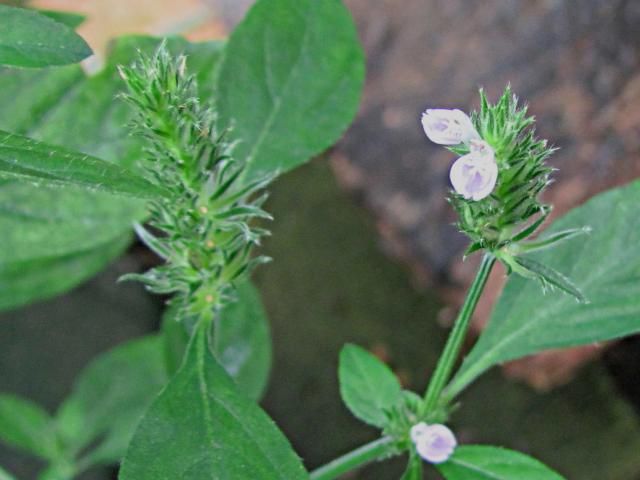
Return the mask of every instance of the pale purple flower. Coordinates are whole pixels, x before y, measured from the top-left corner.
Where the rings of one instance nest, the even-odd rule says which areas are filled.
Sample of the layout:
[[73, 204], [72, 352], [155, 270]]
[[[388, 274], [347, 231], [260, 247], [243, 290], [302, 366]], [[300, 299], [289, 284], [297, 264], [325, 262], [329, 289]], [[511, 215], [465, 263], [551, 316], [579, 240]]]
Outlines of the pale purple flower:
[[459, 158], [452, 166], [450, 172], [450, 179], [455, 191], [467, 199], [478, 201], [490, 195], [496, 185], [498, 174], [498, 169], [493, 150], [485, 141], [475, 139], [470, 141], [470, 153]]
[[410, 433], [411, 438], [416, 448], [417, 453], [426, 461], [435, 464], [442, 463], [448, 460], [457, 446], [457, 441], [452, 431], [444, 425], [440, 424], [427, 425], [424, 421], [412, 426]]
[[473, 139], [479, 139], [480, 137], [473, 125], [470, 118], [463, 112], [457, 109], [452, 110], [444, 109], [429, 109], [423, 113], [421, 121], [425, 132], [428, 137], [432, 142], [443, 145], [456, 145], [462, 143], [466, 143]]

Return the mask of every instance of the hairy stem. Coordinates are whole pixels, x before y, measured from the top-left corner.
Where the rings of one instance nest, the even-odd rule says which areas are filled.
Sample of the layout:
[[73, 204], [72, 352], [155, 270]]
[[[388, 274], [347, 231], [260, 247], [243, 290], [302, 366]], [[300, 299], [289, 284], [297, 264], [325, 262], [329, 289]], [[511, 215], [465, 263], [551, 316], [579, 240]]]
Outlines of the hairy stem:
[[495, 261], [495, 257], [491, 253], [486, 253], [483, 258], [481, 264], [454, 325], [427, 389], [425, 395], [424, 412], [430, 412], [436, 408], [443, 390], [449, 380], [468, 330], [472, 316]]
[[364, 445], [346, 454], [311, 472], [310, 477], [311, 480], [332, 480], [343, 474], [373, 461], [380, 459], [388, 455], [393, 441], [391, 437], [384, 437]]

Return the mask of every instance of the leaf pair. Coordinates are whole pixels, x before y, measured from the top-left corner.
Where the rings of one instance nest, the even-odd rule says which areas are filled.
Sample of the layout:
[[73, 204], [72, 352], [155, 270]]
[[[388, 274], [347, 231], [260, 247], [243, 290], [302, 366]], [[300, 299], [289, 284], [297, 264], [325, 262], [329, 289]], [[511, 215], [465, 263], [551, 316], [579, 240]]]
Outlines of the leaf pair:
[[[344, 401], [354, 415], [365, 422], [380, 428], [388, 427], [388, 412], [402, 401], [402, 392], [398, 380], [388, 367], [374, 356], [363, 349], [354, 345], [346, 345], [340, 355], [339, 375], [340, 379], [340, 390]], [[553, 471], [540, 462], [521, 453], [497, 447], [470, 445], [458, 446], [448, 461], [435, 466], [447, 480], [563, 480], [562, 476]], [[409, 445], [410, 452], [408, 464], [401, 480], [422, 480], [424, 462]]]

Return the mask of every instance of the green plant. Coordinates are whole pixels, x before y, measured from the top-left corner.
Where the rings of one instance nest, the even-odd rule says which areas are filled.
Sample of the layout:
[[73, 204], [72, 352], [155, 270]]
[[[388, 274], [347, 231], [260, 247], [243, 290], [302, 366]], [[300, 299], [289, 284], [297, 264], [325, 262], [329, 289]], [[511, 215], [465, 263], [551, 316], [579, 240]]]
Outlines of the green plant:
[[[364, 464], [406, 453], [409, 458], [403, 480], [422, 478], [425, 465], [435, 466], [446, 479], [560, 479], [560, 474], [522, 453], [491, 446], [461, 445], [446, 424], [462, 391], [491, 366], [543, 350], [607, 340], [640, 331], [639, 259], [626, 253], [640, 238], [633, 207], [640, 195], [640, 182], [603, 193], [555, 222], [539, 236], [551, 208], [538, 200], [553, 171], [546, 163], [553, 150], [535, 136], [533, 120], [508, 88], [494, 105], [481, 93], [479, 111], [468, 116], [459, 110], [427, 110], [422, 122], [428, 137], [461, 156], [452, 166], [450, 202], [459, 216], [458, 228], [471, 239], [466, 255], [483, 252], [480, 267], [423, 396], [403, 389], [393, 372], [372, 354], [354, 345], [346, 345], [340, 356], [339, 378], [343, 401], [356, 417], [380, 430], [379, 438], [309, 473], [282, 433], [257, 404], [266, 382], [271, 356], [266, 315], [249, 274], [267, 259], [257, 252], [271, 216], [262, 208], [268, 184], [331, 145], [351, 121], [357, 109], [364, 73], [363, 57], [350, 16], [339, 0], [259, 0], [226, 43], [191, 44], [180, 38], [125, 37], [117, 40], [103, 71], [89, 78], [75, 64], [91, 52], [74, 30], [78, 16], [0, 6], [0, 95], [0, 224], [6, 247], [0, 255], [0, 308], [9, 309], [64, 292], [104, 267], [127, 247], [134, 232], [164, 263], [146, 272], [125, 275], [168, 299], [162, 331], [119, 347], [99, 357], [82, 372], [73, 391], [53, 417], [32, 402], [10, 395], [0, 395], [0, 439], [46, 461], [41, 480], [72, 478], [94, 465], [121, 462], [120, 479], [333, 479]], [[497, 260], [505, 266], [511, 277], [485, 331], [459, 367], [457, 361], [476, 305]], [[227, 354], [240, 344], [251, 353], [242, 357]], [[601, 256], [598, 264], [584, 259], [595, 251]], [[56, 48], [44, 49], [36, 31]]]

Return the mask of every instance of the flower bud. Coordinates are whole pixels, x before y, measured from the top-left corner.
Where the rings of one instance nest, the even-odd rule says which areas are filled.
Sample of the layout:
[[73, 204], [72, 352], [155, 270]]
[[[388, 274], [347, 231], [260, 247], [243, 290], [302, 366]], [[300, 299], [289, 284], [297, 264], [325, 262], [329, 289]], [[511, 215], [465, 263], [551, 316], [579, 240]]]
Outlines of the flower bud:
[[480, 200], [490, 195], [496, 185], [498, 174], [498, 168], [493, 151], [487, 143], [481, 140], [471, 140], [470, 145], [471, 153], [460, 157], [452, 166], [450, 172], [450, 180], [455, 191], [466, 199], [470, 199], [476, 201]]
[[426, 134], [431, 141], [437, 144], [446, 145], [457, 145], [461, 143], [466, 143], [473, 139], [478, 139], [480, 138], [469, 117], [463, 111], [456, 109], [452, 110], [442, 109], [428, 109], [422, 116], [422, 125]]
[[457, 441], [452, 431], [444, 425], [440, 424], [427, 425], [426, 423], [420, 422], [412, 427], [410, 433], [411, 438], [416, 448], [417, 453], [426, 461], [435, 464], [442, 463], [448, 460], [457, 446]]

